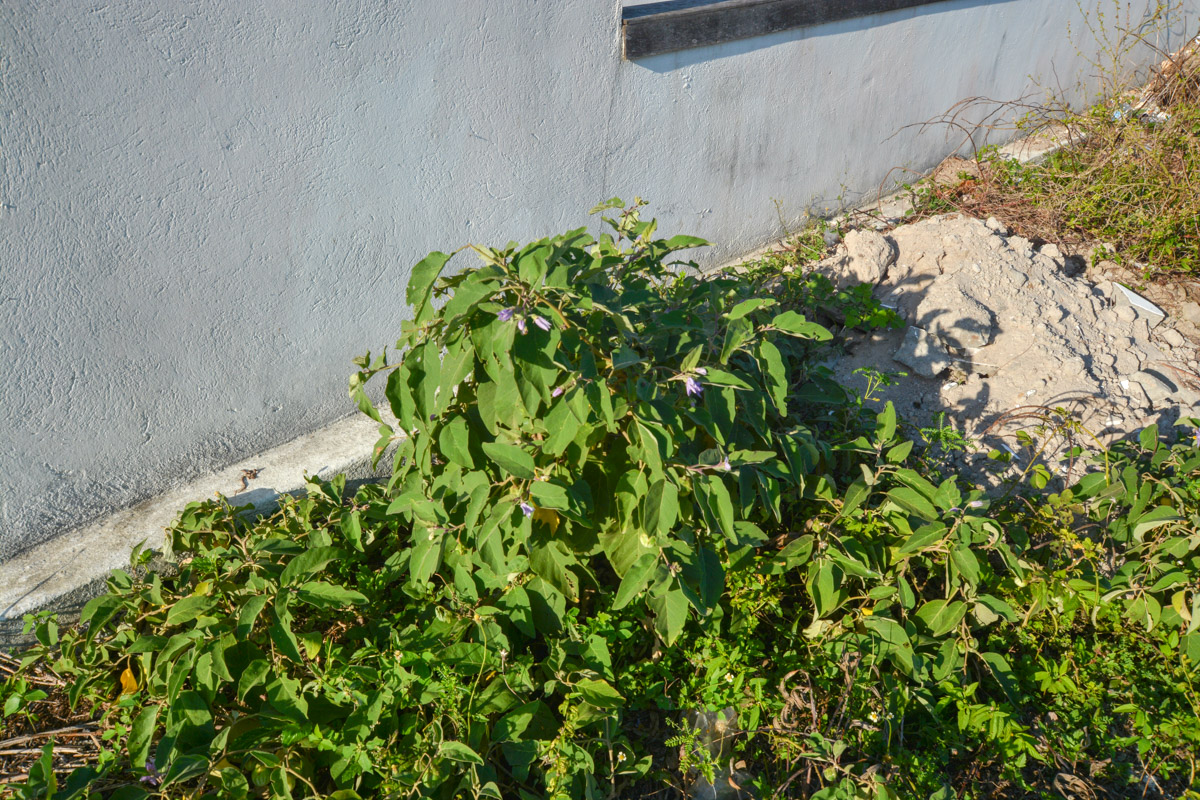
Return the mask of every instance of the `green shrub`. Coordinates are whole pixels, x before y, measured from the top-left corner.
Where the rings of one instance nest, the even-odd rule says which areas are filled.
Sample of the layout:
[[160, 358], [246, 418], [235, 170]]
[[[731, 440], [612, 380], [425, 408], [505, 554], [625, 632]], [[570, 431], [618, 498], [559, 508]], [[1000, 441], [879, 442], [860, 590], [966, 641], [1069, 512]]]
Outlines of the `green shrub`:
[[[49, 744], [15, 797], [637, 797], [702, 779], [752, 784], [760, 796], [848, 797], [1014, 796], [1051, 792], [1066, 763], [1108, 762], [1089, 777], [1122, 791], [1150, 778], [1182, 793], [1200, 740], [1200, 585], [1200, 454], [1192, 444], [1163, 445], [1152, 428], [1070, 489], [1000, 498], [912, 468], [893, 407], [869, 412], [818, 365], [832, 336], [796, 306], [866, 325], [891, 322], [862, 292], [836, 292], [818, 277], [762, 272], [697, 279], [672, 254], [703, 243], [687, 236], [660, 240], [635, 206], [609, 221], [615, 234], [594, 238], [582, 231], [503, 250], [476, 248], [484, 265], [442, 277], [450, 256], [435, 252], [414, 269], [408, 297], [416, 312], [397, 345], [401, 360], [360, 358], [350, 393], [382, 426], [375, 457], [392, 461], [390, 479], [348, 490], [343, 479], [310, 482], [305, 498], [283, 498], [277, 514], [256, 520], [221, 498], [188, 506], [170, 535], [178, 571], [148, 572], [143, 551], [82, 614], [83, 626], [60, 629], [50, 616], [29, 620], [40, 642], [23, 660], [66, 678], [66, 702], [93, 710], [106, 737], [91, 766], [56, 777]], [[385, 424], [366, 390], [382, 374], [395, 425]], [[1153, 657], [1155, 669], [1128, 669]]]

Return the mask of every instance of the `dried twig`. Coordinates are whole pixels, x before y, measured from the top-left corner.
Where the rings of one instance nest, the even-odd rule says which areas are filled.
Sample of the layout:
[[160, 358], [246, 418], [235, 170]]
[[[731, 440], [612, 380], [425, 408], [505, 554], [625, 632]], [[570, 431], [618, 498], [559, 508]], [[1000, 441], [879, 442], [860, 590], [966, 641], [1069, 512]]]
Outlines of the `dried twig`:
[[39, 739], [52, 736], [67, 738], [93, 735], [92, 731], [84, 726], [77, 725], [46, 731], [41, 731], [0, 741], [0, 748], [7, 748]]
[[[0, 749], [0, 756], [36, 756], [41, 754], [42, 748], [17, 748], [15, 749]], [[82, 751], [76, 748], [57, 746], [53, 749], [55, 754], [64, 754], [79, 755]]]

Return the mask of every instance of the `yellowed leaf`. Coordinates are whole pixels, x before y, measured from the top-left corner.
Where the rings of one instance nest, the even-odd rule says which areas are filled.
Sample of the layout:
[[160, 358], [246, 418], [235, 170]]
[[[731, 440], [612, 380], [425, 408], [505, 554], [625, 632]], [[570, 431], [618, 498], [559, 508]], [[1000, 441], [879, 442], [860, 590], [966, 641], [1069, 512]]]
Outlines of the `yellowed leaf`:
[[543, 522], [549, 526], [552, 534], [556, 533], [560, 523], [560, 519], [558, 514], [555, 510], [546, 508], [537, 508], [532, 515], [533, 520]]
[[137, 680], [131, 668], [127, 667], [120, 675], [120, 681], [122, 689], [121, 695], [135, 693], [139, 688]]

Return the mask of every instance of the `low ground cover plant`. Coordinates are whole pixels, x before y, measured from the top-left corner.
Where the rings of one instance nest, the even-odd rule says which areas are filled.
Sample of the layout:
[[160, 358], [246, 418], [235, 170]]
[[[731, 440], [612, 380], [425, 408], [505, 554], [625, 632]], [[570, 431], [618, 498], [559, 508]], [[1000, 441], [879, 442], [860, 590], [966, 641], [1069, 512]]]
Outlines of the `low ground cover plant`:
[[[1200, 451], [1190, 439], [1168, 447], [1154, 428], [1112, 452], [1074, 486], [1028, 485], [998, 499], [934, 471], [938, 459], [909, 440], [893, 409], [850, 394], [820, 366], [838, 324], [889, 325], [893, 319], [860, 291], [836, 292], [825, 279], [775, 264], [699, 279], [678, 253], [704, 243], [691, 237], [658, 238], [655, 224], [614, 199], [604, 235], [578, 230], [522, 246], [474, 249], [482, 263], [449, 273], [450, 254], [433, 253], [414, 268], [406, 299], [415, 310], [393, 353], [358, 359], [350, 394], [382, 430], [375, 453], [390, 477], [360, 485], [312, 479], [304, 497], [283, 497], [277, 513], [259, 518], [222, 497], [188, 506], [169, 535], [175, 569], [149, 570], [151, 553], [140, 550], [71, 628], [44, 614], [28, 621], [37, 639], [0, 688], [5, 739], [36, 745], [4, 793], [20, 798], [267, 797], [595, 798], [677, 796], [706, 787], [764, 797], [863, 798], [1029, 797], [1084, 790], [1118, 796], [1196, 796], [1200, 718]], [[68, 768], [62, 740], [41, 735], [70, 712], [94, 720], [95, 747], [83, 766]], [[380, 381], [394, 424], [377, 409], [370, 388]]]

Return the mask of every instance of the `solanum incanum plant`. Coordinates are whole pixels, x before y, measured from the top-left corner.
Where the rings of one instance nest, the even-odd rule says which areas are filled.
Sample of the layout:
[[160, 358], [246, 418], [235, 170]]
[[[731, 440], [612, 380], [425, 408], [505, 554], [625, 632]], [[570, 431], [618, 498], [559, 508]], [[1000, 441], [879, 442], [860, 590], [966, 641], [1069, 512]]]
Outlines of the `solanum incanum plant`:
[[[807, 355], [831, 334], [773, 297], [743, 297], [744, 284], [720, 278], [705, 281], [685, 272], [694, 265], [668, 261], [677, 251], [706, 244], [690, 236], [655, 240], [655, 224], [640, 220], [637, 202], [611, 222], [615, 234], [594, 239], [581, 230], [506, 250], [475, 248], [484, 266], [439, 278], [451, 256], [435, 252], [414, 269], [407, 297], [416, 314], [396, 346], [404, 355], [397, 365], [365, 356], [350, 387], [361, 408], [383, 423], [364, 390], [374, 376], [387, 372], [386, 397], [399, 426], [383, 425], [377, 455], [393, 447], [392, 510], [414, 526], [405, 591], [421, 597], [448, 556], [460, 562], [465, 593], [520, 607], [566, 608], [614, 575], [620, 579], [615, 608], [644, 598], [653, 611], [656, 633], [669, 645], [689, 618], [708, 619], [723, 591], [723, 553], [766, 540], [759, 523], [779, 519], [782, 496], [799, 491], [820, 456], [813, 435], [787, 413], [803, 388], [813, 399], [842, 397], [840, 390], [806, 371]], [[514, 634], [500, 617], [486, 624], [491, 643], [503, 647]], [[557, 615], [543, 615], [533, 628], [559, 629]], [[597, 210], [621, 207], [618, 200]]]

